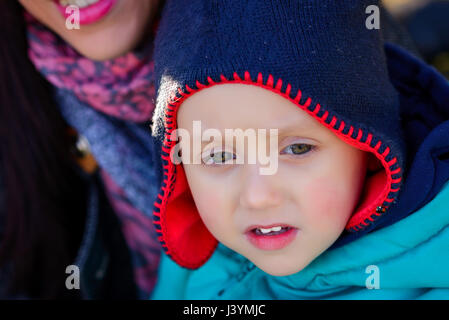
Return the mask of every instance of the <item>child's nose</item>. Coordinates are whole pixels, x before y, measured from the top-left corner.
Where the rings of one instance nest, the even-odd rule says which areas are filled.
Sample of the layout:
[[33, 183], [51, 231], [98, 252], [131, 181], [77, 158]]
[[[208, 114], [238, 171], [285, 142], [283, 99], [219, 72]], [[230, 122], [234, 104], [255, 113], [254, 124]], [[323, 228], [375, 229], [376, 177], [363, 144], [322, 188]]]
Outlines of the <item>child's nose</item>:
[[280, 206], [282, 199], [281, 190], [276, 185], [276, 179], [275, 175], [261, 175], [259, 169], [259, 165], [246, 165], [244, 171], [245, 171], [242, 175], [243, 180], [240, 196], [240, 205], [248, 209], [262, 209]]

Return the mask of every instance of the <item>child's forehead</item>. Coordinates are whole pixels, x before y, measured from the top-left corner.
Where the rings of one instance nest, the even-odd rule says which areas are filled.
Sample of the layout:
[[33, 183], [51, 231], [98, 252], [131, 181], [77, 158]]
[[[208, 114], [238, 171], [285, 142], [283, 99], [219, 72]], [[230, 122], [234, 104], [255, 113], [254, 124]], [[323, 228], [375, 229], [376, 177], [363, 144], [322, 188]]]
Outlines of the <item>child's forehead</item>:
[[178, 126], [189, 127], [193, 121], [201, 121], [203, 129], [209, 129], [213, 128], [223, 130], [227, 128], [246, 127], [251, 127], [263, 129], [277, 129], [281, 132], [292, 132], [300, 130], [328, 130], [305, 111], [284, 97], [266, 89], [244, 84], [225, 84], [212, 86], [192, 95], [183, 102], [178, 111]]

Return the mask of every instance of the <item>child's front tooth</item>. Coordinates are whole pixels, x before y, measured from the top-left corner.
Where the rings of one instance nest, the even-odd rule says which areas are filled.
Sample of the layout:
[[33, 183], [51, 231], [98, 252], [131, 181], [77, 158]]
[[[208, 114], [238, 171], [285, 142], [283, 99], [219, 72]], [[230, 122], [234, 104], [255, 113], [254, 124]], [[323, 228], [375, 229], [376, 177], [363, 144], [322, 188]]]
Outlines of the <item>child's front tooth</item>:
[[278, 227], [272, 227], [271, 230], [275, 232], [281, 231], [282, 227], [280, 226], [276, 226]]
[[258, 229], [263, 233], [266, 234], [271, 232], [271, 228], [266, 229], [262, 228]]

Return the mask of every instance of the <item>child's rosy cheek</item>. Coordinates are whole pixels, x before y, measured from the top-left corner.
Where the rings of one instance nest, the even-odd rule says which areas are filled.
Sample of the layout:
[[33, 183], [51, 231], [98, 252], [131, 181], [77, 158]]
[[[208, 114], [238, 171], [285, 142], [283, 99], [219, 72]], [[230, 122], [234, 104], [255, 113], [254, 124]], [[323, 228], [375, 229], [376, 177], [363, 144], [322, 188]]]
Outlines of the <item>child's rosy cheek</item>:
[[221, 195], [221, 192], [217, 192], [210, 188], [206, 188], [200, 193], [199, 198], [200, 203], [197, 203], [198, 209], [202, 212], [206, 213], [213, 216], [217, 214], [222, 211], [225, 203], [224, 202], [223, 195]]
[[313, 179], [315, 180], [307, 185], [307, 193], [302, 200], [307, 202], [306, 203], [309, 218], [318, 223], [323, 225], [334, 224], [339, 221], [348, 217], [348, 209], [351, 205], [347, 203], [346, 191], [342, 189], [339, 184], [334, 184], [326, 177], [321, 178]]

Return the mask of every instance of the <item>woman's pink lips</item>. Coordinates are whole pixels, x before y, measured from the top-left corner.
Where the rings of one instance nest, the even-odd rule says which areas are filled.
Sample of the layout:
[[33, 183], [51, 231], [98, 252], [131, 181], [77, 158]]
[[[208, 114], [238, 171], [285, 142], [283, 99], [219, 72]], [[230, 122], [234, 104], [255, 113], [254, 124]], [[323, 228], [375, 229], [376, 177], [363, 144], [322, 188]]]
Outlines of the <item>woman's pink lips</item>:
[[[100, 0], [96, 3], [79, 9], [80, 25], [85, 25], [93, 23], [98, 21], [108, 14], [118, 0]], [[66, 14], [66, 7], [60, 5], [58, 0], [54, 0], [55, 3], [59, 10], [62, 14], [64, 18], [68, 17], [73, 13], [69, 10]]]
[[[260, 226], [252, 227], [248, 228], [245, 234], [250, 242], [251, 243], [258, 248], [264, 250], [278, 250], [284, 248], [294, 240], [298, 232], [297, 228], [286, 225], [276, 224], [278, 225], [266, 226]], [[254, 228], [268, 228], [276, 226], [288, 227], [291, 228], [281, 234], [275, 235], [258, 235], [253, 232]]]

